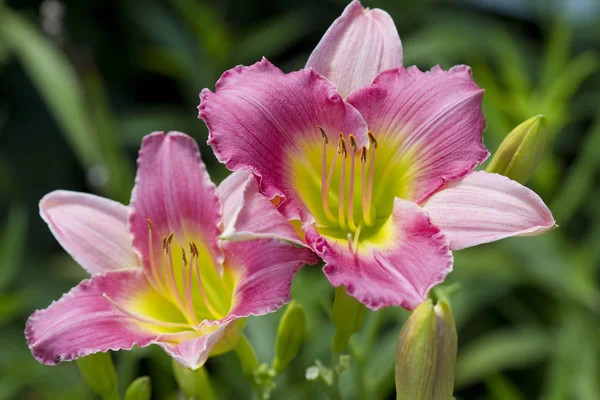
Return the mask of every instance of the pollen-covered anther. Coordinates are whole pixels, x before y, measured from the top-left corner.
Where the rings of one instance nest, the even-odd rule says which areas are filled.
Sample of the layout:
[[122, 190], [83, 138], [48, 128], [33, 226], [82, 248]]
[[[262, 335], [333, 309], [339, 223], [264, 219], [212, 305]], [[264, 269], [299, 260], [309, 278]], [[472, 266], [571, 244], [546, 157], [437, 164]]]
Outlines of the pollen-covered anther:
[[329, 142], [329, 140], [325, 130], [322, 126], [318, 125], [316, 127], [318, 128], [325, 142], [325, 144], [328, 144]]

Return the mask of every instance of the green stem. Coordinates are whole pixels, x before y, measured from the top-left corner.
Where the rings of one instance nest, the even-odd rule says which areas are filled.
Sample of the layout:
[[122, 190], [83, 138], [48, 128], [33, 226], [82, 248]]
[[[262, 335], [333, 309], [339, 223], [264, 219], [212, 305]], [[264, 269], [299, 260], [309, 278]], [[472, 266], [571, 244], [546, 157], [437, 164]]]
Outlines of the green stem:
[[204, 400], [216, 400], [216, 397], [212, 388], [212, 385], [206, 369], [203, 367], [196, 371], [196, 377], [198, 381], [198, 386], [203, 389], [202, 398]]
[[338, 366], [339, 360], [341, 353], [335, 352], [337, 351], [332, 351], [332, 378], [331, 389], [329, 392], [330, 397], [335, 400], [342, 400], [343, 398], [339, 389], [339, 370]]
[[247, 336], [242, 335], [234, 349], [240, 361], [244, 375], [250, 378], [253, 378], [255, 372], [259, 366], [259, 362], [255, 352], [251, 344], [246, 337]]

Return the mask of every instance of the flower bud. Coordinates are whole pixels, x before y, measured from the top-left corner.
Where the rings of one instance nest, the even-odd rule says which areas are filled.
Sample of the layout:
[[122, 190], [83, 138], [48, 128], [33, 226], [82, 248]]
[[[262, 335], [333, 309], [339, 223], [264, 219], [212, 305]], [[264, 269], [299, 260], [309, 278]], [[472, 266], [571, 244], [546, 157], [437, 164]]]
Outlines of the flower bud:
[[106, 399], [119, 399], [117, 386], [118, 382], [112, 359], [110, 353], [96, 353], [77, 359], [76, 362], [83, 379], [95, 394]]
[[302, 306], [293, 300], [287, 307], [285, 312], [279, 324], [276, 341], [276, 355], [273, 363], [273, 367], [276, 373], [281, 373], [297, 355], [306, 333], [306, 317]]
[[448, 303], [442, 300], [434, 307], [431, 300], [427, 300], [414, 310], [412, 314], [401, 330], [397, 343], [396, 358], [396, 380], [397, 400], [448, 400], [452, 399], [457, 346], [457, 337], [454, 319]]
[[135, 379], [129, 386], [126, 392], [125, 396], [125, 400], [151, 400], [151, 389], [150, 378], [146, 376]]
[[332, 318], [336, 329], [333, 341], [333, 351], [340, 354], [345, 348], [351, 336], [355, 333], [359, 331], [363, 324], [366, 314], [366, 307], [359, 302], [353, 297], [347, 294], [344, 286], [340, 286], [335, 289], [335, 295], [332, 313]]
[[548, 130], [546, 120], [543, 115], [538, 115], [527, 120], [513, 129], [503, 141], [494, 155], [486, 170], [488, 172], [501, 174], [522, 184], [526, 183], [540, 162], [543, 154], [547, 139]]

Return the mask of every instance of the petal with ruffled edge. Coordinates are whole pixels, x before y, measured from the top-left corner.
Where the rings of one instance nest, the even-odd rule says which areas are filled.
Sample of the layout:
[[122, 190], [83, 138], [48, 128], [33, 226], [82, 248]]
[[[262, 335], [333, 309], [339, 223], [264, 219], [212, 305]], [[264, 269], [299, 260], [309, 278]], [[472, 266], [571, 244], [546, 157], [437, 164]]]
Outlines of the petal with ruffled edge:
[[540, 234], [556, 226], [554, 219], [550, 211], [538, 195], [524, 186], [501, 175], [477, 171], [458, 181], [452, 182], [429, 198], [424, 205], [434, 224], [438, 226], [449, 240], [451, 249], [457, 250], [514, 236], [528, 236]]
[[[460, 179], [468, 174], [489, 155], [482, 142], [482, 132], [486, 128], [481, 106], [483, 90], [479, 89], [472, 79], [470, 68], [466, 66], [456, 66], [446, 72], [437, 66], [428, 72], [421, 72], [417, 67], [402, 68], [386, 71], [377, 76], [371, 86], [354, 92], [347, 101], [360, 111], [380, 143], [380, 147], [393, 148], [395, 155], [389, 162], [393, 164], [398, 163], [408, 166], [403, 177], [390, 173], [379, 176], [379, 187], [399, 185], [409, 185], [404, 190], [410, 197], [402, 197], [419, 204], [449, 180]], [[387, 170], [394, 171], [394, 167]]]
[[312, 226], [306, 226], [306, 234], [307, 240], [326, 263], [324, 271], [333, 286], [345, 285], [348, 293], [373, 310], [389, 306], [401, 306], [410, 310], [422, 303], [431, 288], [443, 281], [452, 268], [453, 260], [447, 240], [422, 209], [414, 203], [395, 198], [393, 212], [386, 224], [373, 236], [360, 241], [356, 253], [350, 251], [348, 242], [321, 236]]
[[[130, 206], [129, 226], [133, 236], [133, 245], [139, 253], [149, 279], [156, 279], [151, 265], [167, 266], [159, 261], [164, 257], [162, 242], [163, 237], [173, 232], [176, 244], [187, 247], [187, 243], [193, 241], [198, 245], [202, 262], [211, 260], [215, 267], [220, 268], [223, 256], [218, 244], [221, 220], [221, 205], [216, 193], [216, 187], [212, 182], [201, 159], [197, 143], [190, 137], [180, 132], [169, 132], [166, 136], [161, 132], [155, 132], [143, 138], [138, 163], [138, 169]], [[158, 279], [168, 282], [165, 269], [160, 269]], [[151, 222], [152, 231], [149, 230], [148, 218]], [[178, 254], [179, 249], [175, 248], [174, 253]]]
[[299, 246], [306, 246], [294, 228], [280, 212], [276, 209], [275, 205], [259, 192], [256, 178], [250, 173], [243, 171], [236, 171], [227, 177], [219, 186], [217, 190], [220, 199], [223, 205], [223, 219], [224, 229], [220, 239], [231, 241], [240, 241], [269, 238], [283, 240]]
[[[228, 319], [228, 321], [218, 324], [213, 332], [203, 336], [195, 337], [189, 333], [175, 334], [168, 334], [162, 335], [157, 343], [168, 354], [183, 367], [195, 370], [203, 366], [208, 358], [223, 342], [228, 342], [227, 350], [230, 350], [237, 340], [240, 332], [233, 319]], [[229, 334], [235, 338], [228, 339]]]
[[225, 264], [227, 268], [232, 270], [237, 278], [232, 307], [229, 316], [244, 317], [251, 315], [257, 316], [275, 311], [290, 300], [290, 291], [292, 280], [296, 272], [305, 264], [315, 264], [319, 258], [309, 249], [296, 247], [278, 240], [268, 239], [260, 239], [246, 242], [226, 242], [223, 246], [225, 253]]
[[[220, 321], [195, 331], [180, 325], [185, 323], [180, 312], [158, 294], [145, 277], [141, 269], [131, 270], [111, 271], [82, 282], [46, 309], [37, 311], [28, 319], [25, 332], [26, 340], [34, 356], [39, 362], [49, 365], [71, 360], [98, 352], [105, 352], [109, 350], [129, 350], [135, 345], [143, 347], [156, 343], [181, 364], [190, 368], [197, 368], [202, 365], [212, 350], [226, 335], [227, 327], [234, 319], [230, 318], [226, 321]], [[122, 308], [125, 312], [118, 309], [112, 302]], [[111, 301], [103, 296], [107, 294]]]
[[[309, 214], [295, 192], [295, 184], [290, 174], [292, 160], [307, 163], [306, 146], [322, 147], [323, 139], [316, 126], [320, 125], [336, 139], [340, 131], [347, 135], [353, 132], [360, 146], [367, 143], [366, 124], [358, 112], [343, 101], [333, 84], [313, 70], [302, 70], [285, 74], [265, 59], [249, 67], [239, 66], [224, 73], [217, 83], [215, 93], [205, 89], [201, 92], [201, 103], [199, 107], [199, 117], [205, 121], [209, 129], [209, 142], [220, 162], [224, 162], [230, 170], [252, 170], [260, 179], [260, 190], [270, 199], [279, 196], [285, 199], [278, 209], [289, 219], [311, 220]], [[319, 171], [314, 171], [316, 176], [320, 176], [320, 164]]]
[[64, 361], [69, 361], [89, 354], [111, 350], [130, 349], [135, 345], [143, 347], [153, 343], [160, 333], [124, 314], [103, 297], [104, 292], [116, 303], [124, 305], [130, 304], [138, 296], [149, 294], [154, 291], [145, 278], [141, 269], [110, 271], [102, 275], [97, 275], [88, 280], [83, 281], [66, 294], [59, 300], [54, 302], [46, 309], [37, 311], [27, 320], [25, 335], [29, 346], [35, 358], [42, 363], [52, 365]]
[[68, 253], [85, 269], [92, 275], [98, 274], [110, 270], [134, 268], [140, 266], [139, 260], [132, 248], [132, 241], [127, 226], [128, 207], [111, 200], [90, 194], [58, 190], [50, 193], [43, 197], [39, 204], [40, 214], [57, 240]]
[[379, 9], [364, 9], [359, 1], [353, 1], [346, 8], [340, 17], [332, 24], [311, 55], [306, 66], [311, 67], [332, 81], [337, 87], [340, 94], [345, 97], [354, 90], [371, 84], [376, 75], [385, 70], [402, 66], [402, 45], [397, 31], [393, 21], [388, 13]]

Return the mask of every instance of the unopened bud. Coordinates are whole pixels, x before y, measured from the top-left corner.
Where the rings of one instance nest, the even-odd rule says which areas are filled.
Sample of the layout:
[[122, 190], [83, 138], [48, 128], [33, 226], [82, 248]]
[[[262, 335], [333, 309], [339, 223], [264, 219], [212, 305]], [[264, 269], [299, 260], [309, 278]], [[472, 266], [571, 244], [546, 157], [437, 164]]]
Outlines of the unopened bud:
[[109, 353], [96, 353], [77, 359], [76, 362], [83, 379], [95, 394], [103, 398], [119, 398], [117, 386], [118, 382], [113, 362]]
[[540, 162], [543, 154], [547, 139], [548, 130], [546, 120], [543, 115], [538, 115], [527, 120], [513, 129], [503, 141], [494, 155], [486, 170], [488, 172], [501, 174], [522, 184], [526, 183]]
[[335, 295], [332, 313], [332, 318], [336, 329], [333, 341], [333, 351], [340, 354], [345, 348], [351, 336], [355, 333], [359, 331], [363, 324], [366, 314], [366, 307], [351, 296], [347, 294], [344, 286], [340, 286], [335, 289]]
[[299, 303], [292, 301], [287, 307], [285, 312], [279, 324], [276, 341], [276, 355], [272, 365], [277, 374], [282, 372], [297, 355], [306, 333], [306, 317], [303, 308]]
[[126, 392], [125, 396], [125, 400], [151, 400], [151, 387], [150, 378], [146, 376], [135, 379], [131, 384], [130, 384]]
[[457, 338], [455, 325], [451, 310], [447, 303], [443, 299], [434, 307], [431, 300], [427, 300], [414, 310], [412, 314], [401, 330], [397, 343], [396, 358], [396, 380], [397, 400], [448, 400], [452, 399], [454, 380], [454, 372], [456, 360]]

